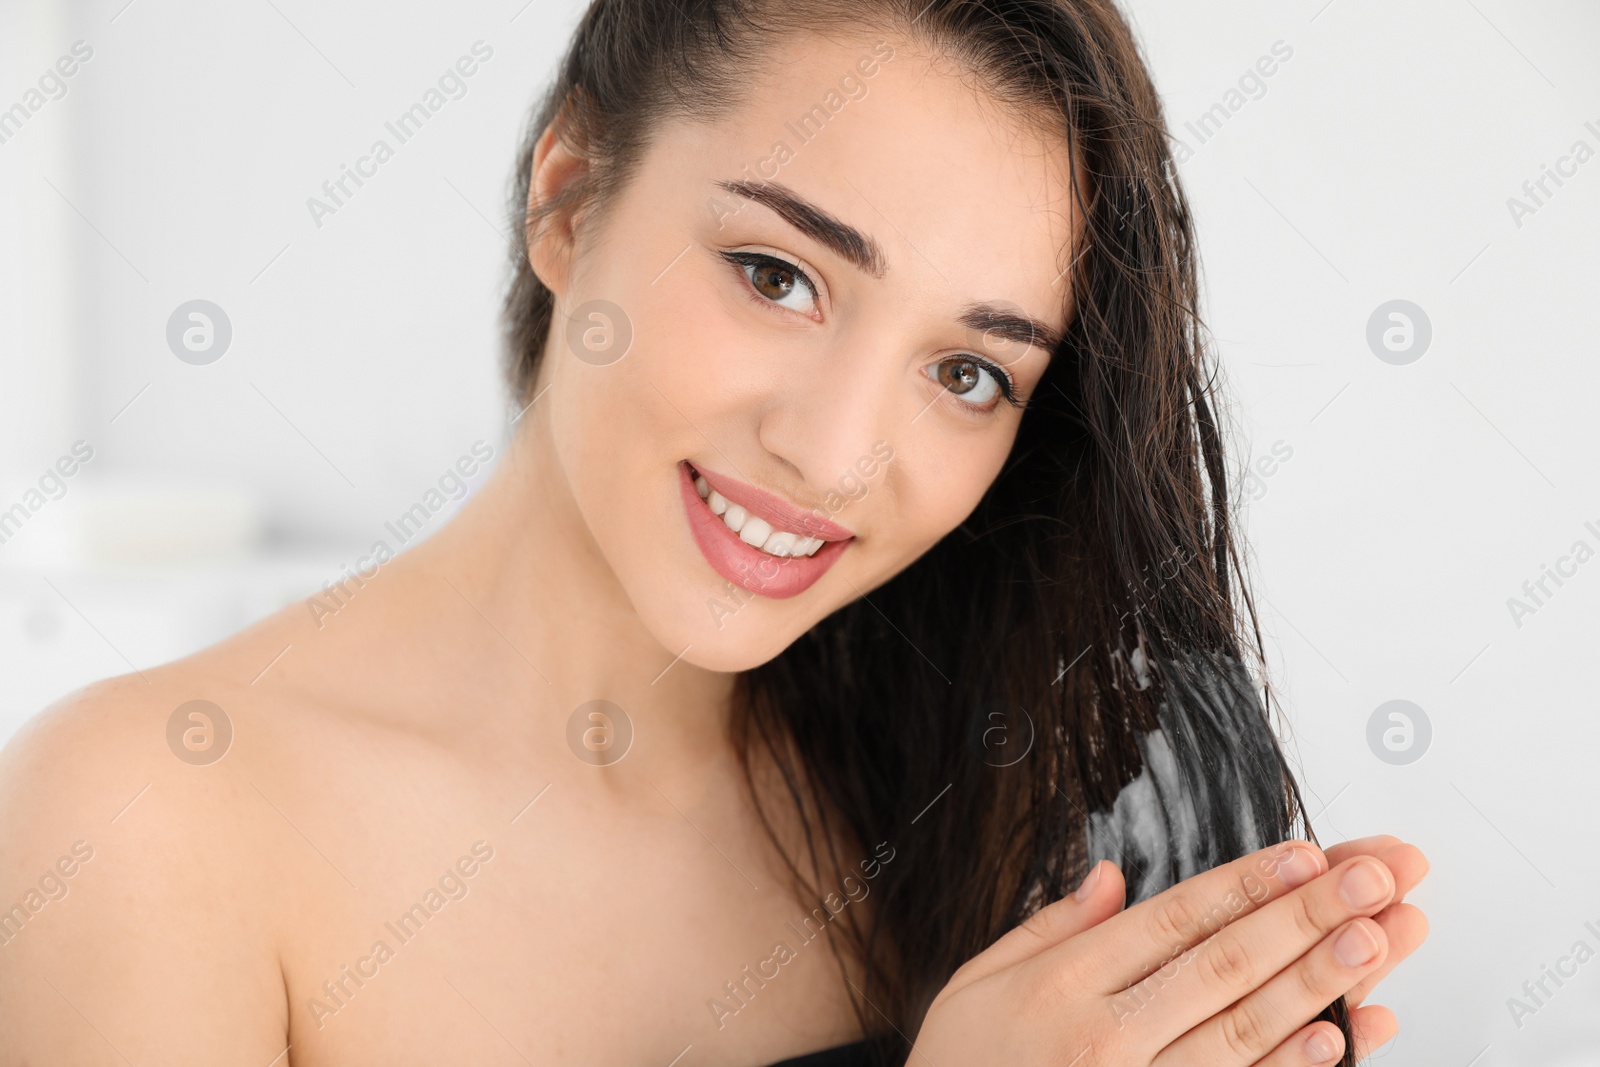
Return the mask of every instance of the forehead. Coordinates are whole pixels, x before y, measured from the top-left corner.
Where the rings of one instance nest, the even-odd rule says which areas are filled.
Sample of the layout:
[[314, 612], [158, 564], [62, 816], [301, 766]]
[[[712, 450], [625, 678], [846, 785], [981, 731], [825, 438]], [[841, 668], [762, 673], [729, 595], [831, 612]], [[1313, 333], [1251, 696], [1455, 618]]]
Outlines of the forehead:
[[664, 134], [666, 156], [686, 181], [703, 183], [701, 198], [716, 197], [731, 211], [743, 208], [713, 186], [728, 179], [781, 182], [835, 217], [871, 236], [883, 249], [893, 278], [957, 299], [992, 299], [1015, 303], [1047, 322], [1062, 325], [1068, 286], [1061, 279], [1080, 217], [1073, 202], [1069, 156], [1065, 138], [1045, 136], [984, 92], [973, 75], [953, 62], [915, 47], [903, 36], [865, 30], [832, 38], [790, 38], [774, 46], [740, 88], [742, 98], [730, 113], [709, 124], [676, 124]]

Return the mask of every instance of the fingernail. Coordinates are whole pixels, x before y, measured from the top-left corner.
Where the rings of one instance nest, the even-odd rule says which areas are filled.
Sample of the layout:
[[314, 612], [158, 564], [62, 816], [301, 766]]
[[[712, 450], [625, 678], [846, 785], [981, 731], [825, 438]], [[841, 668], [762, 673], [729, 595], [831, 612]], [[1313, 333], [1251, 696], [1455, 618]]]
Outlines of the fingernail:
[[1309, 882], [1319, 876], [1322, 868], [1315, 856], [1305, 848], [1294, 848], [1288, 857], [1278, 864], [1278, 877], [1283, 884], [1290, 888], [1294, 888]]
[[1365, 860], [1355, 864], [1346, 871], [1340, 882], [1340, 895], [1348, 906], [1355, 909], [1363, 909], [1378, 903], [1390, 894], [1392, 886], [1387, 870], [1375, 861]]
[[1341, 1054], [1338, 1044], [1323, 1031], [1319, 1030], [1312, 1033], [1303, 1044], [1306, 1057], [1311, 1064], [1320, 1065], [1330, 1064]]
[[1351, 925], [1339, 935], [1335, 942], [1333, 950], [1336, 958], [1342, 965], [1353, 968], [1365, 965], [1377, 955], [1379, 947], [1377, 942], [1364, 923], [1356, 922]]
[[1103, 862], [1097, 862], [1073, 894], [1075, 900], [1081, 902], [1087, 899], [1093, 892], [1100, 877]]

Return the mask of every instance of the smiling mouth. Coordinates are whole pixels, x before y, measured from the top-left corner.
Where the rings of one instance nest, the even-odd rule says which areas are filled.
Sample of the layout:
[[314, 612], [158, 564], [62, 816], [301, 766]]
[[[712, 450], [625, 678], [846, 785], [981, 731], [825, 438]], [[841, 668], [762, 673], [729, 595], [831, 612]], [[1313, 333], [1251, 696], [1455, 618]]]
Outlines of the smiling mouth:
[[853, 533], [815, 512], [800, 509], [782, 497], [715, 472], [700, 471], [685, 459], [678, 464], [681, 493], [694, 540], [710, 567], [729, 582], [773, 600], [792, 597], [806, 590], [827, 572], [855, 539]]
[[744, 506], [731, 503], [711, 486], [691, 465], [696, 491], [712, 513], [721, 517], [725, 526], [751, 547], [777, 558], [810, 557], [826, 543], [824, 539], [776, 528], [768, 521], [750, 513]]

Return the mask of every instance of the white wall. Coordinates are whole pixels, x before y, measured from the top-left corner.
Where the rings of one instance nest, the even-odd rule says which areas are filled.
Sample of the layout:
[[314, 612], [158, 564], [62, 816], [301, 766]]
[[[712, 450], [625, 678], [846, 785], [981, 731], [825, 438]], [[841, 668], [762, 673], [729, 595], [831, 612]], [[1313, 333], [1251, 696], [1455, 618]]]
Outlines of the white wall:
[[[1600, 861], [1589, 846], [1599, 734], [1589, 673], [1600, 631], [1600, 562], [1586, 563], [1533, 613], [1515, 620], [1506, 602], [1581, 539], [1600, 551], [1594, 407], [1600, 375], [1591, 313], [1600, 274], [1600, 158], [1587, 163], [1519, 221], [1506, 203], [1581, 140], [1600, 152], [1600, 9], [1579, 0], [1296, 0], [1292, 2], [1141, 0], [1130, 7], [1168, 106], [1172, 130], [1193, 152], [1181, 166], [1199, 221], [1211, 323], [1234, 396], [1241, 462], [1289, 453], [1253, 486], [1247, 520], [1264, 623], [1318, 825], [1327, 840], [1387, 830], [1420, 842], [1434, 863], [1419, 899], [1434, 924], [1430, 942], [1380, 993], [1405, 1026], [1385, 1063], [1600, 1064], [1600, 963], [1587, 966], [1519, 1026], [1506, 1002], [1581, 939], [1600, 949]], [[79, 439], [95, 456], [0, 554], [0, 739], [50, 699], [93, 678], [172, 659], [318, 587], [478, 439], [501, 443], [504, 410], [495, 360], [507, 179], [522, 120], [581, 8], [574, 0], [333, 8], [297, 0], [222, 5], [159, 0], [57, 6], [26, 0], [0, 5], [0, 108], [11, 106], [79, 39], [94, 53], [0, 151], [0, 505], [9, 506]], [[478, 40], [494, 51], [453, 99], [335, 214], [314, 222], [306, 204]], [[204, 367], [178, 362], [164, 336], [173, 309], [197, 297], [221, 306], [234, 329], [227, 357]], [[1367, 746], [1368, 719], [1389, 699], [1414, 701], [1434, 731], [1425, 757], [1391, 766]], [[1426, 354], [1405, 366], [1381, 361], [1367, 343], [1368, 318], [1395, 298], [1420, 306], [1433, 330]], [[127, 541], [75, 546], [70, 535], [95, 515]], [[1273, 75], [1231, 101], [1227, 92], [1278, 44]], [[1227, 117], [1203, 143], [1187, 125], [1220, 103]], [[183, 546], [165, 565], [130, 544]]]
[[[1534, 614], [1515, 619], [1506, 602], [1581, 539], [1600, 552], [1600, 477], [1595, 476], [1595, 410], [1600, 374], [1591, 309], [1600, 275], [1600, 157], [1583, 165], [1534, 212], [1515, 219], [1506, 201], [1581, 140], [1600, 153], [1600, 9], [1586, 3], [1315, 1], [1289, 4], [1147, 2], [1134, 7], [1175, 131], [1195, 152], [1181, 168], [1195, 202], [1209, 290], [1209, 311], [1253, 457], [1280, 443], [1293, 454], [1255, 487], [1248, 518], [1263, 613], [1315, 811], [1327, 840], [1391, 831], [1421, 844], [1434, 866], [1419, 896], [1433, 924], [1429, 941], [1378, 998], [1396, 1009], [1404, 1029], [1385, 1059], [1398, 1063], [1600, 1064], [1600, 965], [1586, 967], [1518, 1026], [1507, 1001], [1581, 939], [1600, 949], [1600, 860], [1588, 846], [1600, 726], [1590, 677], [1600, 633], [1600, 561], [1581, 566]], [[1393, 698], [1421, 706], [1434, 730], [1426, 755], [1407, 766], [1384, 763], [1367, 747], [1368, 718]], [[1420, 305], [1433, 326], [1430, 348], [1407, 366], [1380, 361], [1365, 340], [1370, 315], [1394, 298]], [[1187, 127], [1281, 39], [1294, 53], [1203, 145]]]

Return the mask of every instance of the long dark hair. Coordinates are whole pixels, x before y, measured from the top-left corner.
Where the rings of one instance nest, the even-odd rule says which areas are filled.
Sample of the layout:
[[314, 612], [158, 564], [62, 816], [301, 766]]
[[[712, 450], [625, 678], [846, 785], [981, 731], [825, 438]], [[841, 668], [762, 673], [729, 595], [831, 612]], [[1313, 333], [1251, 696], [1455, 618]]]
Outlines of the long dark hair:
[[[600, 214], [631, 177], [655, 127], [666, 117], [717, 118], [742, 101], [743, 80], [785, 34], [838, 26], [875, 26], [957, 59], [1017, 114], [1064, 138], [1088, 180], [1073, 185], [1087, 228], [1064, 278], [1076, 311], [1026, 411], [1005, 467], [970, 518], [894, 579], [829, 616], [771, 661], [739, 675], [733, 731], [749, 782], [754, 754], [780, 770], [780, 795], [798, 814], [805, 848], [784, 851], [802, 900], [837, 891], [822, 875], [854, 867], [840, 841], [892, 847], [894, 859], [876, 869], [869, 919], [846, 907], [838, 926], [863, 979], [850, 998], [884, 1062], [903, 1062], [929, 1003], [954, 970], [1045, 903], [1063, 897], [1102, 856], [1118, 860], [1128, 878], [1130, 905], [1189, 875], [1294, 835], [1314, 840], [1271, 723], [1272, 698], [1229, 496], [1219, 391], [1201, 320], [1191, 214], [1173, 163], [1160, 103], [1126, 22], [1110, 0], [594, 0], [582, 19], [553, 84], [530, 118], [513, 185], [514, 275], [507, 298], [508, 378], [520, 403], [528, 402], [551, 324], [553, 297], [528, 264], [522, 242], [554, 213]], [[526, 210], [534, 143], [549, 124], [588, 167], [559, 197]], [[1354, 1064], [1354, 1043], [1343, 998], [1324, 1012], [1346, 1035], [1345, 1064]], [[753, 787], [768, 833], [778, 833]]]

